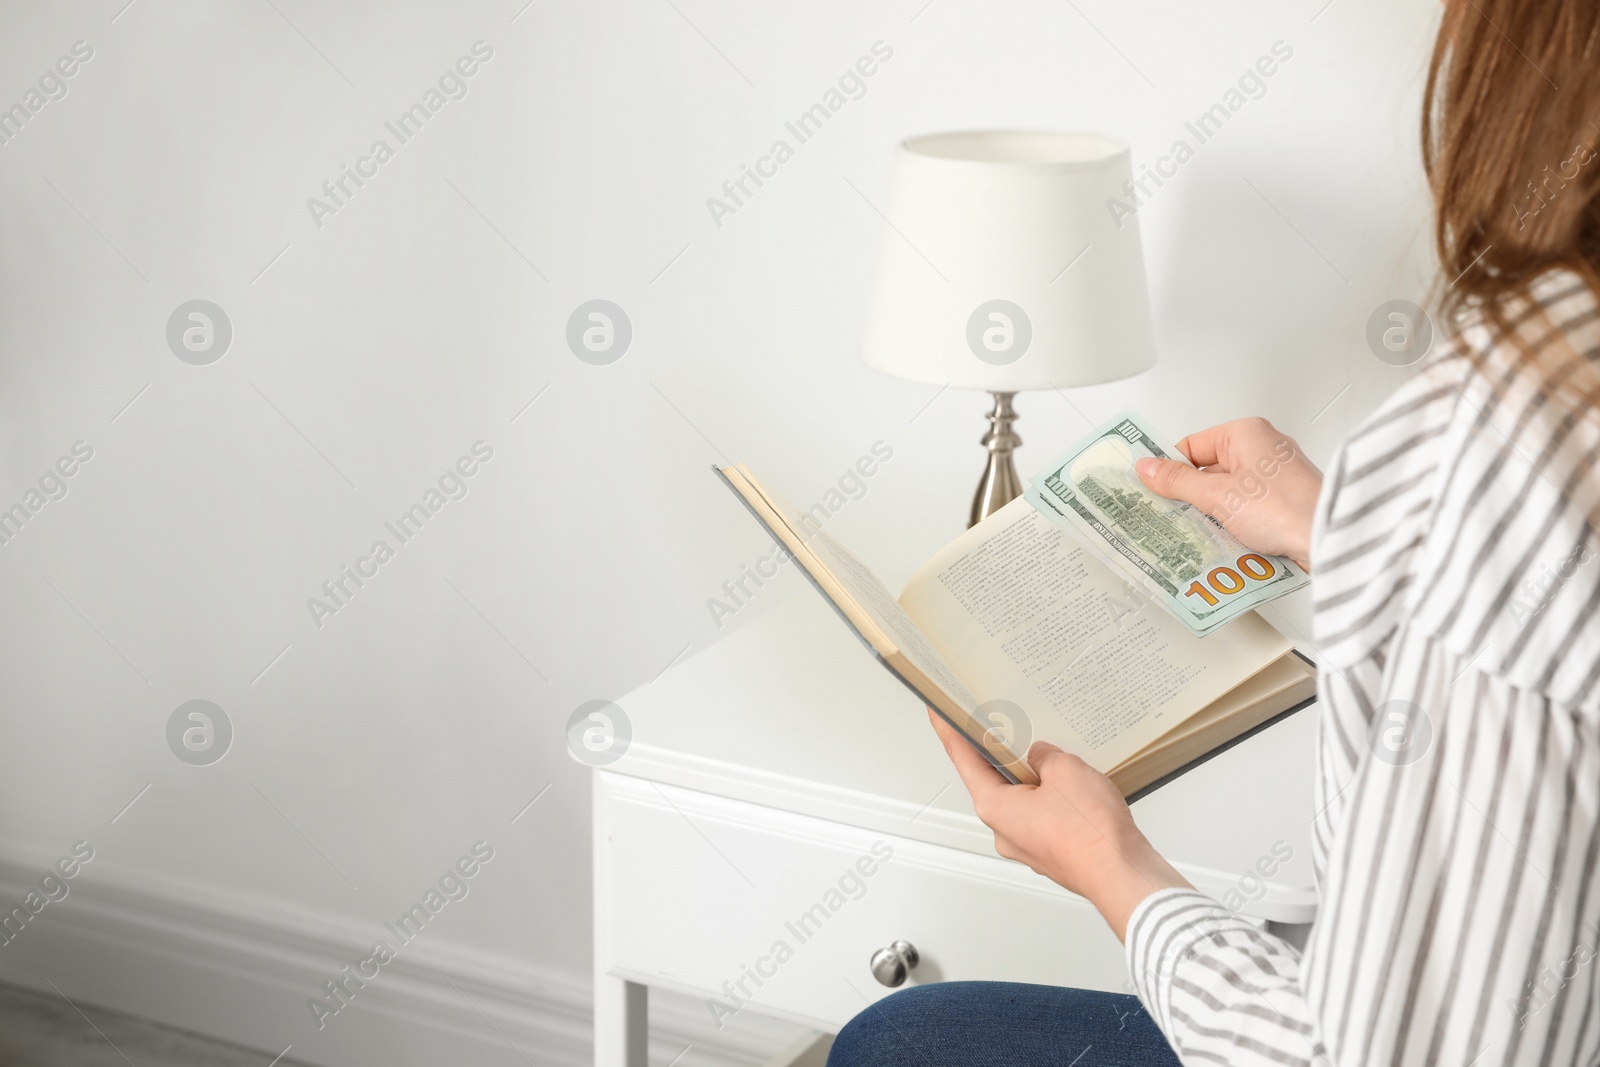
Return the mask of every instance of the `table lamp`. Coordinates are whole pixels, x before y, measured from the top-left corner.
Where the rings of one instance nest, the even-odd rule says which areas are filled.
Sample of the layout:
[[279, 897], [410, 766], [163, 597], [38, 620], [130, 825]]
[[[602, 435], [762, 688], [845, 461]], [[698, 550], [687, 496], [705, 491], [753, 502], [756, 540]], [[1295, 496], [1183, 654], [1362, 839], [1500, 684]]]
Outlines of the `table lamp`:
[[1127, 144], [1109, 136], [1077, 132], [971, 131], [918, 136], [901, 142], [895, 157], [883, 241], [862, 351], [867, 365], [900, 378], [942, 386], [988, 390], [993, 396], [989, 430], [981, 439], [989, 458], [970, 511], [971, 526], [1023, 492], [1012, 457], [1021, 440], [1013, 431], [1013, 396], [1019, 391], [1087, 385], [1130, 377], [1155, 365], [1154, 346]]

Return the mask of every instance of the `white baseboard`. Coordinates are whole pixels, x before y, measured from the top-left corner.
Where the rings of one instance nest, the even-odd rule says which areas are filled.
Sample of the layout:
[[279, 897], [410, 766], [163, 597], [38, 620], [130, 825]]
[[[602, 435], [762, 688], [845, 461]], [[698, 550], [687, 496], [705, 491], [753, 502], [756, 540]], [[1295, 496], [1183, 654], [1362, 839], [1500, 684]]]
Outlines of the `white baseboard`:
[[[478, 1067], [575, 1067], [592, 1062], [591, 991], [588, 977], [497, 954], [417, 941], [407, 946], [319, 1030], [306, 1001], [344, 966], [369, 953], [374, 932], [337, 919], [288, 911], [270, 902], [164, 882], [96, 860], [73, 880], [67, 898], [49, 905], [10, 942], [0, 945], [0, 981], [53, 993], [51, 982], [75, 1002], [95, 1005], [267, 1052], [267, 1060], [292, 1045], [287, 1059], [328, 1067], [432, 1067], [443, 1062]], [[718, 1032], [700, 1004], [681, 995], [651, 992], [651, 1062], [688, 1067], [739, 1067], [767, 1063], [802, 1032], [795, 1025], [751, 1016]], [[0, 912], [18, 904], [54, 858], [0, 848]]]

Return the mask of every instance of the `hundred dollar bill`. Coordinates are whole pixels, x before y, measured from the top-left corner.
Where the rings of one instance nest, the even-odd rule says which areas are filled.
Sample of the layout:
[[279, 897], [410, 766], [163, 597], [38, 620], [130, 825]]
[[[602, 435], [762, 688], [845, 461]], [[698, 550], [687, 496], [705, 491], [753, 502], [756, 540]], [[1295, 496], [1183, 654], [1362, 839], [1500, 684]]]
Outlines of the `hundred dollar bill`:
[[1164, 448], [1136, 416], [1125, 412], [1036, 476], [1026, 495], [1032, 505], [1147, 593], [1200, 637], [1262, 604], [1309, 584], [1307, 574], [1287, 558], [1253, 552], [1228, 533], [1219, 522], [1192, 505], [1159, 496], [1143, 485], [1134, 467], [1139, 458], [1154, 457], [1189, 462], [1176, 448]]

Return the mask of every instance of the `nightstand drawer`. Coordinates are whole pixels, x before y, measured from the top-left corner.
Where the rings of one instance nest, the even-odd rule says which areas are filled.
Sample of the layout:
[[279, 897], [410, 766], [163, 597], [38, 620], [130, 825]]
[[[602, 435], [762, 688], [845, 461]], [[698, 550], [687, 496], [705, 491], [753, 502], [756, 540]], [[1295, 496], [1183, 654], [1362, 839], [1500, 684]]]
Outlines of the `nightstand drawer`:
[[602, 771], [596, 777], [597, 893], [609, 913], [595, 918], [610, 928], [610, 971], [622, 977], [704, 996], [709, 1020], [717, 1023], [746, 1008], [836, 1030], [870, 1002], [893, 991], [875, 981], [869, 965], [873, 952], [901, 939], [914, 945], [920, 957], [908, 984], [969, 979], [1024, 981], [1122, 991], [1126, 978], [1121, 947], [1091, 906], [1016, 863]]

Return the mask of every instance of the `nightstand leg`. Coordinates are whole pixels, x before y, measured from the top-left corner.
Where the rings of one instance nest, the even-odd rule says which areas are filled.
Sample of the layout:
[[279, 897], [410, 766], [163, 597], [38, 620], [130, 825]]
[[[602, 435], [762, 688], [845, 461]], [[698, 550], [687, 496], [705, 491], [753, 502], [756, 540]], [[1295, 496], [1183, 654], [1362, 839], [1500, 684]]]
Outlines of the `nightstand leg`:
[[597, 974], [595, 984], [595, 1067], [647, 1067], [647, 986], [605, 974]]

